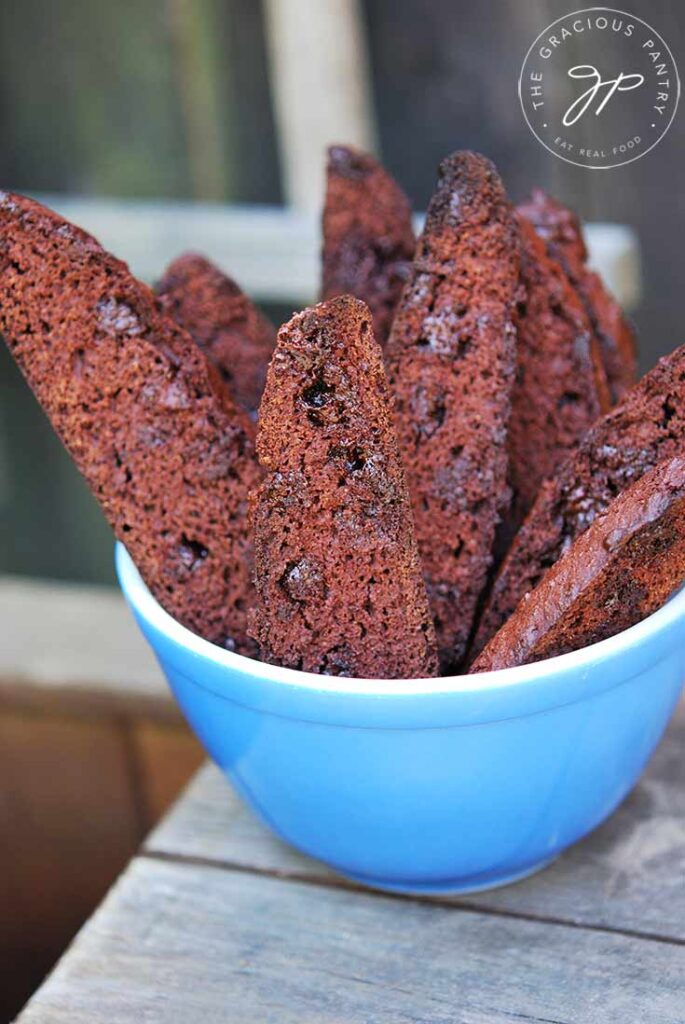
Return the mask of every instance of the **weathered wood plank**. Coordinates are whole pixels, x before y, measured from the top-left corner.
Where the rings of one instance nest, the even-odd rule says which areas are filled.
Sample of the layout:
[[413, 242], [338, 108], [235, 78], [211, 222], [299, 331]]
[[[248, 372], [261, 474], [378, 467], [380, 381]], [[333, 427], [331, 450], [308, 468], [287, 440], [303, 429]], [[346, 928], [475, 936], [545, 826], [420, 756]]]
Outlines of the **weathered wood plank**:
[[140, 718], [131, 722], [130, 729], [140, 803], [147, 831], [157, 822], [172, 803], [187, 781], [206, 757], [199, 742], [190, 732], [174, 726]]
[[0, 577], [0, 619], [3, 629], [0, 651], [0, 704], [23, 707], [35, 705], [45, 712], [52, 703], [62, 714], [72, 707], [75, 712], [100, 710], [145, 714], [178, 722], [180, 717], [158, 665], [119, 593], [112, 588], [56, 582], [41, 582], [18, 577]]
[[[460, 899], [460, 903], [491, 910], [669, 937], [685, 942], [685, 703], [681, 706], [642, 781], [610, 820], [539, 875], [510, 887]], [[200, 772], [174, 810], [148, 838], [145, 850], [166, 855], [195, 858], [281, 876], [339, 884], [346, 884], [323, 865], [305, 857], [279, 841], [254, 818], [233, 793], [216, 768], [208, 766]]]
[[143, 834], [136, 813], [125, 739], [116, 721], [79, 721], [41, 715], [22, 715], [0, 711], [0, 946], [0, 1020], [5, 1021], [25, 1001], [136, 850]]
[[[185, 249], [199, 249], [235, 278], [248, 293], [258, 300], [308, 303], [318, 294], [320, 270], [320, 226], [318, 217], [309, 212], [272, 206], [224, 205], [205, 202], [157, 201], [134, 201], [123, 199], [94, 199], [45, 193], [37, 198], [95, 235], [105, 247], [130, 264], [134, 273], [147, 280], [157, 279], [170, 259]], [[591, 263], [597, 268], [623, 305], [632, 309], [640, 299], [640, 262], [637, 236], [630, 227], [620, 224], [586, 224], [585, 229]], [[415, 216], [417, 231], [422, 225], [422, 215]]]
[[0, 962], [0, 1022], [9, 1021], [38, 985], [135, 852], [143, 838], [185, 784], [204, 756], [200, 745], [183, 725], [104, 712], [104, 699], [93, 712], [90, 699], [78, 708], [76, 698], [61, 702], [53, 691], [41, 709], [40, 687], [33, 691], [37, 708], [18, 710], [23, 704], [0, 701]]
[[273, 103], [287, 199], [294, 207], [319, 211], [324, 183], [323, 155], [326, 145], [343, 140], [366, 150], [374, 148], [374, 131], [368, 60], [360, 0], [319, 0], [314, 4], [306, 0], [266, 0], [264, 11], [269, 45]]
[[212, 1024], [229, 1021], [289, 1023], [459, 1022], [465, 1024], [530, 1021], [575, 1022], [639, 1021], [643, 1024], [672, 1024], [685, 1018], [685, 951], [682, 947], [613, 934], [508, 918], [237, 873], [226, 870], [138, 858], [132, 864], [55, 971], [19, 1018], [20, 1024], [127, 1024], [134, 1020], [180, 1024]]

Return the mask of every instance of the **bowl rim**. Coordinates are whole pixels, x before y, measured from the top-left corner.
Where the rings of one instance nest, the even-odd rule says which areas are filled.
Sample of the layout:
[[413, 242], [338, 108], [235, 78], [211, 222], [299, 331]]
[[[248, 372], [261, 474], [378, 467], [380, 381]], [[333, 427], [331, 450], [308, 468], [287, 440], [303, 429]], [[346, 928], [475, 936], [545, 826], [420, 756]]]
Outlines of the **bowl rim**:
[[583, 675], [601, 663], [640, 647], [655, 636], [664, 632], [679, 619], [685, 619], [685, 587], [681, 588], [656, 612], [620, 633], [579, 650], [529, 664], [480, 673], [410, 679], [372, 679], [322, 675], [273, 665], [222, 648], [195, 634], [165, 611], [149, 591], [125, 546], [117, 541], [115, 549], [115, 565], [121, 589], [135, 613], [148, 622], [174, 644], [224, 669], [300, 691], [343, 696], [385, 697], [392, 696], [422, 697], [456, 695], [486, 695], [514, 689], [537, 688], [546, 681], [555, 686], [560, 676]]

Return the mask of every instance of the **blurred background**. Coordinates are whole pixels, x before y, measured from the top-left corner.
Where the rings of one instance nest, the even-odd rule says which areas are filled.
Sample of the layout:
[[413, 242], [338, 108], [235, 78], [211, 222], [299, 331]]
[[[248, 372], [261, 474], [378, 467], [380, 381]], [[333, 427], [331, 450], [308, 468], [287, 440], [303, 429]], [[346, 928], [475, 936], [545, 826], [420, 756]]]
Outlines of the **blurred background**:
[[[439, 159], [456, 148], [477, 148], [495, 161], [514, 200], [538, 184], [575, 208], [584, 220], [624, 226], [593, 236], [613, 267], [639, 331], [642, 370], [685, 339], [681, 326], [685, 192], [680, 186], [685, 144], [681, 114], [657, 148], [640, 161], [610, 171], [590, 171], [556, 160], [531, 136], [520, 111], [516, 87], [523, 56], [540, 31], [575, 5], [547, 0], [254, 0], [8, 0], [0, 5], [0, 187], [36, 195], [90, 231], [150, 282], [186, 247], [213, 256], [278, 322], [315, 297], [324, 146], [345, 141], [376, 151], [421, 211], [429, 200]], [[113, 584], [111, 533], [0, 342], [0, 615], [5, 631], [0, 648], [0, 899], [0, 952], [11, 967], [0, 986], [0, 1021], [17, 1009], [201, 757], [174, 714], [153, 663], [132, 631], [115, 593], [91, 585]], [[685, 30], [684, 8], [666, 0], [626, 0], [632, 13], [654, 24], [681, 63]], [[635, 254], [639, 248], [642, 281], [638, 290]]]
[[[680, 323], [682, 277], [680, 251], [685, 195], [676, 185], [685, 152], [685, 137], [680, 116], [657, 148], [640, 161], [609, 171], [591, 171], [556, 160], [532, 136], [523, 120], [517, 97], [517, 78], [526, 49], [543, 27], [572, 8], [568, 3], [443, 0], [267, 0], [121, 0], [115, 6], [89, 0], [24, 0], [0, 5], [0, 113], [3, 129], [0, 177], [1, 186], [40, 195], [92, 231], [140, 274], [152, 280], [184, 246], [208, 251], [280, 320], [314, 296], [323, 149], [328, 141], [349, 141], [375, 149], [409, 194], [417, 210], [426, 209], [440, 158], [457, 147], [477, 148], [495, 160], [514, 199], [537, 184], [560, 196], [586, 219], [631, 225], [639, 240], [643, 269], [642, 302], [631, 311], [639, 330], [644, 369], [683, 339]], [[113, 581], [110, 532], [3, 349], [0, 353], [0, 571], [91, 581]], [[631, 11], [652, 21], [679, 58], [685, 23], [680, 6], [657, 0], [631, 0]], [[298, 220], [261, 219], [258, 214], [284, 207], [304, 213]], [[187, 203], [230, 204], [236, 214], [204, 205], [189, 208]]]

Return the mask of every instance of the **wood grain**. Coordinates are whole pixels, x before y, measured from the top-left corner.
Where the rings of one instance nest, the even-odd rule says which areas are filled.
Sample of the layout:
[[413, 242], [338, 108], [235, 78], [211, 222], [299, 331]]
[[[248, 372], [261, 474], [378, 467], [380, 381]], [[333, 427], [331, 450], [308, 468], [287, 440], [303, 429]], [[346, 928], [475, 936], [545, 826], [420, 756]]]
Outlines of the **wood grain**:
[[[531, 916], [594, 927], [666, 937], [685, 943], [685, 703], [681, 703], [673, 722], [640, 783], [616, 813], [592, 835], [573, 847], [546, 871], [516, 885], [453, 901], [493, 912]], [[145, 851], [164, 856], [190, 858], [282, 877], [340, 885], [348, 884], [322, 864], [306, 857], [281, 842], [259, 823], [234, 794], [216, 767], [206, 766], [194, 780], [174, 810], [147, 839]]]
[[199, 742], [189, 731], [139, 718], [130, 725], [139, 791], [138, 795], [142, 808], [146, 831], [158, 821], [174, 800], [189, 778], [205, 759], [205, 754]]
[[374, 131], [362, 6], [359, 0], [318, 0], [314, 5], [308, 0], [266, 0], [264, 11], [269, 45], [272, 94], [286, 196], [292, 206], [319, 212], [324, 189], [324, 154], [326, 146], [332, 142], [342, 141], [366, 150], [374, 149]]
[[44, 716], [0, 712], [0, 961], [4, 965], [0, 982], [0, 1021], [28, 995], [128, 861], [141, 839], [134, 804], [124, 736], [112, 723], [75, 721]]
[[215, 769], [203, 769], [165, 822], [154, 833], [19, 1020], [21, 1024], [117, 1024], [135, 1020], [212, 1024], [227, 1020], [307, 1024], [311, 1022], [458, 1022], [465, 1024], [526, 1021], [568, 1024], [616, 1021], [685, 1023], [685, 827], [685, 780], [682, 755], [685, 724], [683, 704], [640, 785], [609, 822], [541, 875], [500, 891], [452, 901], [383, 896], [358, 889], [275, 840], [247, 812]]
[[69, 707], [76, 713], [113, 713], [142, 714], [178, 723], [181, 719], [159, 667], [120, 594], [112, 588], [55, 582], [44, 582], [0, 575], [0, 619], [3, 625], [3, 639], [0, 645], [0, 705], [28, 708], [34, 705], [44, 712], [51, 706], [64, 715]]
[[639, 1021], [643, 1024], [671, 1024], [682, 1019], [685, 996], [685, 954], [681, 947], [622, 936], [508, 918], [213, 869], [141, 859], [132, 864], [56, 970], [19, 1019], [21, 1024], [127, 1024], [131, 1021], [218, 1024], [226, 1021], [289, 1024], [423, 1022], [473, 1024], [528, 1021], [565, 1022]]
[[[136, 275], [150, 281], [157, 279], [172, 255], [197, 247], [237, 281], [255, 300], [310, 303], [319, 290], [320, 224], [317, 216], [307, 211], [269, 206], [226, 205], [206, 202], [149, 201], [79, 197], [43, 193], [36, 198], [97, 237], [106, 248], [127, 261]], [[584, 225], [590, 262], [600, 273], [625, 307], [633, 308], [640, 300], [640, 267], [638, 238], [627, 225], [598, 223]], [[422, 229], [424, 214], [414, 215], [416, 233]]]

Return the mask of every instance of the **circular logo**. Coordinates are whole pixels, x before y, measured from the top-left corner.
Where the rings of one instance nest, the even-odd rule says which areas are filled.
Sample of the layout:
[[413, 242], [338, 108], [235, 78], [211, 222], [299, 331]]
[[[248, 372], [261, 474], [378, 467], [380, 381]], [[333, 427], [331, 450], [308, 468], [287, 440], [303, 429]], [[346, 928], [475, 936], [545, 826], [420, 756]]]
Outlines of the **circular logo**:
[[670, 127], [679, 101], [680, 83], [673, 55], [662, 37], [642, 19], [615, 9], [596, 7], [573, 12], [555, 21], [536, 38], [525, 57], [519, 79], [519, 97], [528, 126], [543, 146], [556, 156], [572, 164], [593, 169], [609, 169], [638, 159], [654, 148]]

